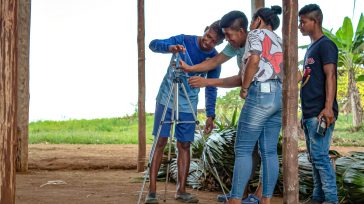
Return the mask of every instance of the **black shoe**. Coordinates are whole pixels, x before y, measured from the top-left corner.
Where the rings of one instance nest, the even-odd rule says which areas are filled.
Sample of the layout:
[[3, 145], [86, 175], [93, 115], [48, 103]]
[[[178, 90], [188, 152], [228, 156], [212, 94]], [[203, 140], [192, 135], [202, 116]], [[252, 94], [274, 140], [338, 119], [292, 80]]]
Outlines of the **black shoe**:
[[183, 193], [179, 194], [176, 194], [175, 199], [178, 201], [180, 201], [184, 203], [198, 203], [199, 201], [196, 196], [191, 195], [193, 194], [187, 193]]
[[305, 204], [322, 204], [322, 202], [320, 201], [318, 201], [310, 199], [302, 203]]
[[148, 193], [145, 200], [145, 204], [158, 204], [158, 199], [156, 195], [156, 193]]

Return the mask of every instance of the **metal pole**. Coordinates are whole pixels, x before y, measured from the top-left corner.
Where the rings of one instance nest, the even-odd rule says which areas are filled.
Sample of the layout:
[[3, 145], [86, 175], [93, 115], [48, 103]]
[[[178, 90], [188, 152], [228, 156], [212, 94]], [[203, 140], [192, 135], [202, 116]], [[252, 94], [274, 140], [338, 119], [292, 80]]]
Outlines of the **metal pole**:
[[256, 10], [260, 8], [265, 7], [265, 0], [251, 0], [251, 15], [253, 18], [253, 14], [257, 11]]

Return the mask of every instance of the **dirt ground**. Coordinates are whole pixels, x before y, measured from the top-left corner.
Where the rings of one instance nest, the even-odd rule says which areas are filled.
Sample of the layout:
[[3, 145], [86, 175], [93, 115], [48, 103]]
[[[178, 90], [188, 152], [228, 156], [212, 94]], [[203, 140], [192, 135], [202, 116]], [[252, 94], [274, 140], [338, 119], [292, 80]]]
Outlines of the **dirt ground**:
[[[141, 178], [144, 174], [136, 172], [137, 145], [61, 145], [38, 144], [34, 145], [29, 145], [29, 172], [22, 174], [18, 173], [16, 179], [16, 204], [46, 204], [50, 203], [55, 204], [97, 204], [101, 203], [106, 204], [123, 204], [136, 203], [138, 193], [141, 188]], [[208, 192], [192, 190], [188, 190], [198, 196], [202, 204], [208, 203], [210, 204], [219, 203], [214, 200], [219, 192]], [[168, 186], [166, 203], [178, 203], [173, 198], [175, 191], [175, 184], [171, 183]], [[364, 147], [333, 147], [338, 151], [345, 154], [350, 151], [364, 151]], [[164, 196], [164, 183], [158, 183], [160, 197]], [[282, 198], [274, 198], [273, 203], [282, 203]], [[148, 153], [150, 146], [147, 147]]]

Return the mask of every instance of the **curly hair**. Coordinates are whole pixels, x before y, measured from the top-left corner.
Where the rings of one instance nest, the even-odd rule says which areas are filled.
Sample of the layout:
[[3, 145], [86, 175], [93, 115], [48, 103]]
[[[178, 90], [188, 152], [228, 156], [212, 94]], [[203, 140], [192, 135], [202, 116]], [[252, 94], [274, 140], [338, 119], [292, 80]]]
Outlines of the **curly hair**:
[[224, 34], [220, 25], [220, 20], [218, 20], [214, 22], [209, 26], [205, 28], [205, 32], [209, 29], [213, 30], [217, 35], [217, 45], [221, 44], [223, 41], [225, 37], [225, 34]]

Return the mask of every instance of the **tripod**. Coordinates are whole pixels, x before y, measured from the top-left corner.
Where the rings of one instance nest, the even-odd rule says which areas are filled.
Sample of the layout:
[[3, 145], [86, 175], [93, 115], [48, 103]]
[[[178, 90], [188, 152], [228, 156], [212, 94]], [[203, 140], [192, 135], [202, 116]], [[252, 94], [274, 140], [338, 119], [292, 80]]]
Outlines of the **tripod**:
[[[195, 112], [181, 77], [185, 74], [179, 66], [180, 64], [180, 57], [179, 53], [175, 53], [173, 58], [171, 68], [173, 69], [172, 80], [172, 85], [169, 90], [167, 99], [167, 103], [164, 107], [161, 119], [156, 136], [155, 136], [151, 151], [149, 157], [147, 169], [145, 173], [141, 190], [139, 194], [138, 200], [137, 204], [140, 204], [141, 199], [145, 186], [146, 180], [149, 175], [152, 161], [154, 156], [156, 146], [161, 133], [162, 125], [165, 123], [169, 123], [172, 125], [168, 145], [168, 154], [167, 171], [165, 183], [164, 198], [164, 202], [166, 202], [167, 185], [169, 181], [169, 176], [171, 156], [171, 147], [175, 130], [177, 124], [184, 123], [195, 123], [199, 130], [200, 135], [203, 136], [201, 128]], [[193, 115], [194, 121], [179, 121], [179, 96], [180, 88], [181, 87], [184, 95], [188, 102], [189, 107]], [[169, 104], [172, 97], [173, 92], [173, 103], [170, 122], [165, 120], [166, 115]], [[213, 165], [213, 169], [224, 195], [226, 196], [222, 183], [218, 175], [215, 165]], [[211, 152], [208, 150], [208, 154], [213, 164], [214, 162], [211, 158]], [[178, 182], [178, 175], [177, 177], [177, 184]]]

